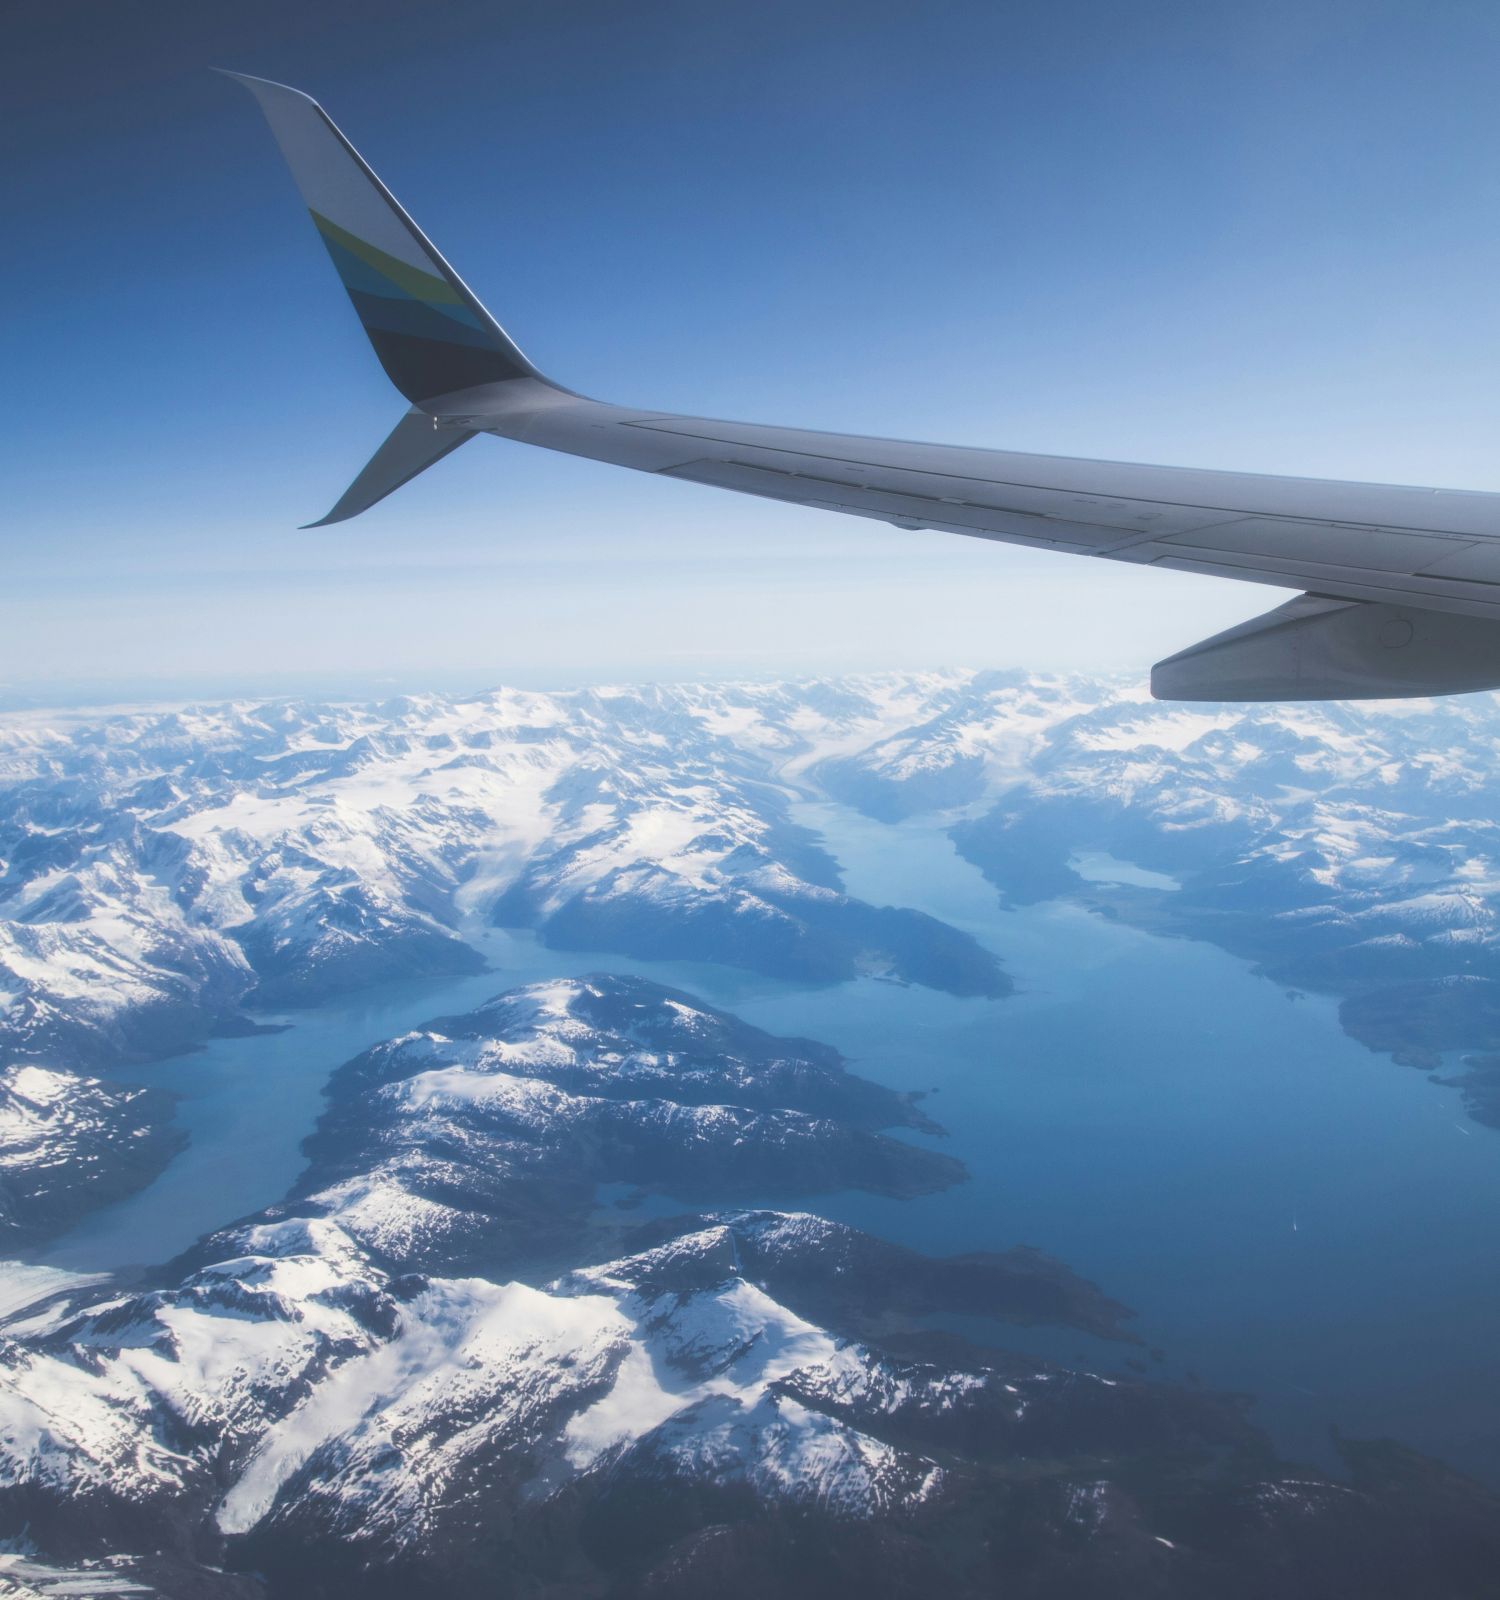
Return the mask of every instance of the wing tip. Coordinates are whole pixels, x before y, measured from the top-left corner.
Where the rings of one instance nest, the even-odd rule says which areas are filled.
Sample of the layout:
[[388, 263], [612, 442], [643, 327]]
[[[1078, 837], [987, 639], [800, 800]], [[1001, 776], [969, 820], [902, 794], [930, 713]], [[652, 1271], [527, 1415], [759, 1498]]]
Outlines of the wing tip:
[[264, 91], [270, 90], [302, 100], [321, 111], [319, 104], [312, 96], [294, 86], [273, 80], [220, 67], [212, 67], [211, 71], [240, 83], [259, 100], [264, 102]]

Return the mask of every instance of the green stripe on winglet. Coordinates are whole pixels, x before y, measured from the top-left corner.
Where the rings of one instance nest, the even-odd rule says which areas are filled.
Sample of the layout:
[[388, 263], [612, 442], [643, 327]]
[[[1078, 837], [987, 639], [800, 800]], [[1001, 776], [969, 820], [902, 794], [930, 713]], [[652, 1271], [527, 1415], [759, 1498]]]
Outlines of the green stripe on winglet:
[[311, 210], [311, 215], [321, 234], [357, 257], [412, 297], [430, 303], [464, 305], [462, 297], [444, 278], [412, 266], [350, 233], [315, 210]]

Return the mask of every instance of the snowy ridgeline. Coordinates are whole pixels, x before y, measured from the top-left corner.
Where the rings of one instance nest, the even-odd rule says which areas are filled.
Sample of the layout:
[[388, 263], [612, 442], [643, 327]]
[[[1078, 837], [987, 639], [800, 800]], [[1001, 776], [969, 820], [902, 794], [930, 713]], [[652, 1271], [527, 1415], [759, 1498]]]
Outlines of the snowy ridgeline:
[[371, 707], [247, 704], [113, 715], [10, 715], [0, 719], [0, 1046], [69, 1067], [159, 1055], [232, 1025], [241, 1004], [284, 1008], [393, 978], [477, 971], [481, 962], [460, 932], [492, 922], [537, 927], [551, 945], [714, 960], [814, 982], [879, 971], [963, 993], [1003, 994], [1009, 986], [993, 957], [964, 935], [911, 911], [865, 906], [840, 893], [837, 866], [787, 814], [788, 783], [826, 753], [867, 745], [966, 690], [963, 678], [916, 678], [880, 682], [738, 689], [614, 690], [547, 695], [500, 692], [470, 700], [406, 699]]
[[[838, 867], [787, 811], [788, 792], [826, 793], [883, 820], [965, 807], [959, 845], [1015, 899], [1081, 891], [1068, 860], [1080, 849], [1105, 851], [1185, 882], [1172, 910], [1233, 947], [1281, 961], [1289, 980], [1352, 992], [1380, 984], [1494, 976], [1500, 971], [1500, 809], [1492, 781], [1500, 721], [1492, 698], [1388, 707], [1174, 707], [1149, 703], [1139, 689], [1095, 682], [952, 673], [788, 684], [407, 698], [377, 706], [243, 704], [121, 714], [13, 714], [0, 719], [0, 1042], [10, 1053], [72, 1069], [161, 1054], [234, 1024], [242, 1004], [285, 1007], [390, 978], [477, 970], [463, 931], [488, 923], [535, 927], [553, 947], [713, 960], [813, 982], [880, 972], [964, 994], [1004, 994], [1009, 983], [990, 951], [917, 911], [867, 906], [840, 893]], [[1395, 1040], [1379, 1006], [1351, 1026], [1381, 1047], [1487, 1048], [1488, 990], [1438, 1005], [1459, 1021]]]
[[[993, 956], [964, 934], [909, 909], [872, 907], [842, 894], [837, 866], [787, 811], [788, 793], [827, 794], [883, 820], [964, 807], [959, 846], [1016, 900], [1088, 890], [1068, 863], [1079, 850], [1105, 851], [1183, 882], [1169, 915], [1303, 983], [1357, 996], [1385, 985], [1449, 981], [1414, 1036], [1377, 1000], [1350, 1015], [1350, 1029], [1382, 1049], [1500, 1048], [1500, 1014], [1488, 986], [1500, 972], [1500, 807], [1493, 782], [1500, 723], [1493, 698], [1382, 707], [1177, 707], [1150, 703], [1139, 688], [1088, 681], [951, 673], [781, 684], [408, 698], [369, 707], [266, 702], [113, 714], [12, 714], [0, 718], [0, 1049], [59, 1068], [87, 1068], [176, 1050], [236, 1021], [241, 1005], [287, 1007], [392, 978], [477, 970], [478, 958], [461, 933], [489, 923], [534, 927], [553, 947], [711, 960], [813, 982], [879, 972], [963, 994], [1005, 994], [1010, 984]], [[1138, 896], [1115, 909], [1163, 919]]]
[[[857, 1185], [892, 1195], [958, 1181], [957, 1166], [881, 1129], [935, 1130], [905, 1098], [854, 1078], [825, 1046], [773, 1038], [685, 996], [637, 979], [595, 978], [537, 984], [369, 1051], [337, 1076], [306, 1180], [286, 1203], [208, 1239], [147, 1291], [78, 1290], [11, 1319], [0, 1342], [0, 1526], [33, 1569], [106, 1560], [168, 1594], [216, 1600], [262, 1592], [299, 1596], [835, 1594], [1103, 1593], [1127, 1573], [1132, 1591], [1194, 1598], [1251, 1579], [1235, 1592], [1314, 1596], [1329, 1571], [1409, 1585], [1359, 1593], [1453, 1592], [1500, 1556], [1495, 1502], [1407, 1453], [1349, 1445], [1355, 1488], [1277, 1463], [1233, 1400], [1138, 1379], [1070, 1372], [924, 1330], [931, 1316], [1060, 1323], [1118, 1339], [1125, 1309], [1033, 1250], [932, 1260], [812, 1215], [722, 1202]], [[599, 1182], [652, 1186], [651, 1174], [716, 1208], [647, 1222], [594, 1204]]]

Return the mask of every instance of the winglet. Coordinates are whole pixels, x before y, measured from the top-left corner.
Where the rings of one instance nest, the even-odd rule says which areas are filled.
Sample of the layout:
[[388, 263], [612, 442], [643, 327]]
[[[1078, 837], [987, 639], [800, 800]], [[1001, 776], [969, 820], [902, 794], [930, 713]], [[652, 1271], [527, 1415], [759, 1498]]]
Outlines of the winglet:
[[384, 369], [396, 388], [414, 405], [446, 393], [516, 378], [541, 376], [429, 241], [314, 99], [293, 87], [217, 68], [244, 85], [257, 99]]
[[437, 427], [431, 417], [415, 406], [401, 420], [333, 508], [324, 517], [303, 527], [317, 528], [344, 521], [362, 513], [475, 436], [475, 429]]

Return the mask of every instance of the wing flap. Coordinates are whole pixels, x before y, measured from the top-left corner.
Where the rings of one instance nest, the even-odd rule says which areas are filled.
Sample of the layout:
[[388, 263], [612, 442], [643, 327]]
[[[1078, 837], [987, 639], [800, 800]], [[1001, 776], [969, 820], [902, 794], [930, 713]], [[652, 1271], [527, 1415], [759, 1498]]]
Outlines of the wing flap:
[[1452, 553], [1447, 554], [1421, 568], [1420, 575], [1443, 579], [1455, 579], [1500, 585], [1500, 540], [1474, 542]]
[[1167, 536], [1166, 542], [1178, 546], [1250, 557], [1316, 561], [1325, 566], [1341, 566], [1406, 574], [1416, 573], [1432, 563], [1461, 552], [1469, 542], [1458, 536], [1379, 527], [1360, 527], [1262, 516], [1230, 520], [1210, 527]]

